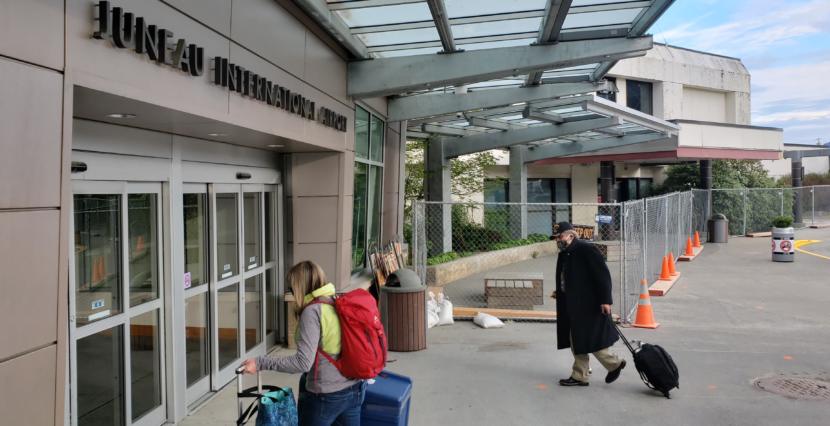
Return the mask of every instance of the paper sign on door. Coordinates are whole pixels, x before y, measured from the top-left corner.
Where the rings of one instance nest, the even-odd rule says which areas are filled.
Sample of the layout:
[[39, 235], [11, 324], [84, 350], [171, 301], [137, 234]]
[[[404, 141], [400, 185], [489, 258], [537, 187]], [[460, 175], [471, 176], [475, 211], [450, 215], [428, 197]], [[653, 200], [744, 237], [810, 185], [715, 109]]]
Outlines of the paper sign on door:
[[190, 272], [186, 272], [185, 274], [184, 272], [184, 288], [187, 289], [191, 287], [191, 274]]

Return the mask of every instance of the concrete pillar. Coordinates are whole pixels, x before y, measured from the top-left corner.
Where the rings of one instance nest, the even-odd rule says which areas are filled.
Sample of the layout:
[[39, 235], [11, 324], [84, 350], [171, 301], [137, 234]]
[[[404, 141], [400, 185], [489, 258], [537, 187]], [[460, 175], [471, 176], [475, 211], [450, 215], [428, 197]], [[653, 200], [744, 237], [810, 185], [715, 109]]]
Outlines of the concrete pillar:
[[528, 233], [527, 196], [527, 166], [525, 162], [527, 150], [526, 146], [519, 145], [510, 147], [509, 180], [508, 201], [512, 203], [521, 203], [521, 205], [510, 206], [510, 221], [511, 235], [513, 239], [526, 238]]
[[[791, 160], [792, 168], [792, 188], [798, 188], [802, 186], [803, 171], [801, 158], [794, 158]], [[801, 200], [801, 195], [800, 190], [794, 190], [793, 205], [793, 221], [796, 225], [802, 223]]]
[[614, 172], [614, 164], [610, 161], [602, 161], [600, 164], [600, 186], [602, 202], [607, 203], [615, 202], [616, 197], [613, 193], [615, 177]]
[[427, 255], [431, 257], [443, 253], [452, 251], [451, 200], [451, 174], [448, 160], [444, 154], [444, 139], [437, 137], [433, 137], [428, 141], [425, 156], [425, 179], [424, 186], [426, 201], [444, 203], [442, 204], [426, 204], [426, 210]]

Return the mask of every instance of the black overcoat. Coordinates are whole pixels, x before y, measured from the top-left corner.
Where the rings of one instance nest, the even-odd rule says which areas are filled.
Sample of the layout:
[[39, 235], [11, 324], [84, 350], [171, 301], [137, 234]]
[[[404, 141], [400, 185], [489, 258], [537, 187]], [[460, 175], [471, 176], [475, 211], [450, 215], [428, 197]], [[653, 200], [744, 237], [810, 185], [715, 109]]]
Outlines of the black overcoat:
[[[593, 244], [580, 240], [574, 240], [570, 245], [559, 253], [556, 266], [557, 310], [557, 327], [558, 349], [565, 349], [571, 347], [570, 335], [573, 339], [573, 349], [576, 354], [592, 353], [611, 346], [617, 341], [619, 336], [608, 317], [601, 312], [601, 304], [612, 304], [612, 283], [610, 273], [601, 253]], [[562, 290], [562, 282], [563, 276], [565, 281], [564, 292]]]

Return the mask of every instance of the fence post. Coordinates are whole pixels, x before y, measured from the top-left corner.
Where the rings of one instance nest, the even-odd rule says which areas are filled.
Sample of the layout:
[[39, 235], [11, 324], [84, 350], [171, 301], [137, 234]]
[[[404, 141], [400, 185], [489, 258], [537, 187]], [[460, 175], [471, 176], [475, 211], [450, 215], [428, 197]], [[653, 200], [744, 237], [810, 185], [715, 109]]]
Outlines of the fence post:
[[780, 191], [779, 189], [780, 201], [780, 215], [783, 216], [784, 214], [784, 191], [782, 188]]
[[746, 237], [747, 229], [747, 196], [746, 198], [747, 193], [746, 190], [742, 190], [743, 206], [743, 230], [742, 235]]
[[643, 229], [642, 257], [643, 271], [643, 279], [650, 279], [647, 267], [648, 245], [648, 199], [643, 200], [643, 201], [642, 217]]
[[626, 263], [627, 259], [626, 253], [627, 239], [627, 213], [626, 203], [622, 203], [620, 206], [620, 220], [621, 224], [620, 239], [621, 251], [620, 249], [621, 263], [620, 296], [620, 318], [622, 322], [626, 322], [627, 311], [626, 306], [627, 271]]
[[811, 189], [812, 199], [812, 225], [816, 225], [815, 212], [815, 191], [816, 187], [812, 185]]
[[664, 232], [665, 250], [669, 251], [669, 229], [668, 225], [669, 205], [669, 200], [671, 196], [670, 194], [669, 196], [665, 198], [664, 219]]

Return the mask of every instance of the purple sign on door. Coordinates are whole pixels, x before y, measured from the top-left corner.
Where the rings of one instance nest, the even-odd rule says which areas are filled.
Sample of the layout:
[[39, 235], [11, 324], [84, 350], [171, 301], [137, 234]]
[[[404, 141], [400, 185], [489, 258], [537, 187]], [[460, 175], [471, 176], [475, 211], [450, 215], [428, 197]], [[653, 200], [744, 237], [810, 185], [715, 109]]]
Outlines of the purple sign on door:
[[184, 275], [184, 288], [187, 289], [191, 287], [191, 274], [190, 272], [186, 272]]

